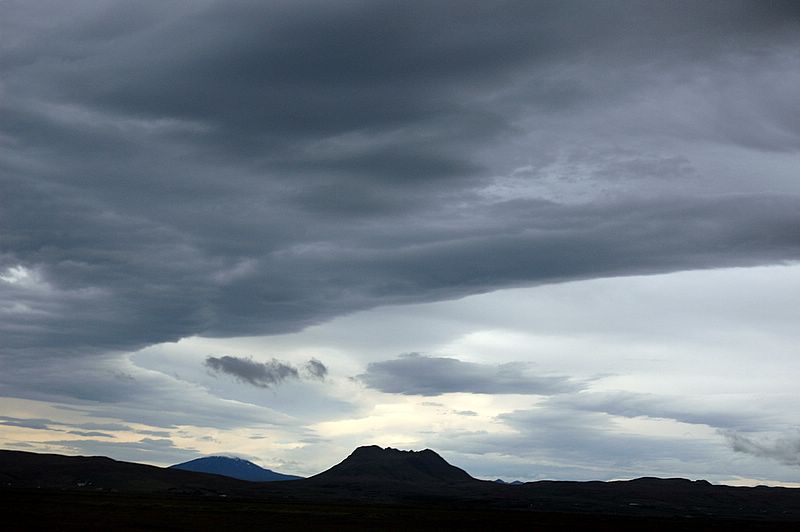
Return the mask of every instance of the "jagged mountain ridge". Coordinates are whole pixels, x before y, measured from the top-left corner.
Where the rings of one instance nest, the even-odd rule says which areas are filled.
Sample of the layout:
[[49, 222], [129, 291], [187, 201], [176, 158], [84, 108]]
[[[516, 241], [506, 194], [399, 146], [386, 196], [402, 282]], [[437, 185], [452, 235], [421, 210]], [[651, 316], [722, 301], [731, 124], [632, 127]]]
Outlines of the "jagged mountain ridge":
[[379, 481], [423, 483], [455, 483], [476, 480], [465, 471], [450, 464], [435, 452], [429, 449], [418, 451], [405, 451], [388, 447], [384, 449], [376, 445], [357, 447], [345, 460], [325, 471], [309, 478], [314, 481], [335, 482], [369, 482]]
[[218, 456], [208, 456], [170, 466], [170, 469], [175, 469], [219, 475], [248, 481], [259, 482], [298, 480], [304, 478], [299, 476], [283, 474], [261, 467], [254, 463], [238, 457]]

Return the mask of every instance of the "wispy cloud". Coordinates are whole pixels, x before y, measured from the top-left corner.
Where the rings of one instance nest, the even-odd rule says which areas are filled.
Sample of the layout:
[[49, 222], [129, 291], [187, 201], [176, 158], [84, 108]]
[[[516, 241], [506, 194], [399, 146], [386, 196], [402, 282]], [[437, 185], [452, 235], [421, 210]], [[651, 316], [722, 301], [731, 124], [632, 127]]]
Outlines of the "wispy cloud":
[[324, 380], [328, 373], [328, 368], [320, 361], [316, 359], [310, 359], [304, 366], [306, 373], [312, 377], [320, 380]]

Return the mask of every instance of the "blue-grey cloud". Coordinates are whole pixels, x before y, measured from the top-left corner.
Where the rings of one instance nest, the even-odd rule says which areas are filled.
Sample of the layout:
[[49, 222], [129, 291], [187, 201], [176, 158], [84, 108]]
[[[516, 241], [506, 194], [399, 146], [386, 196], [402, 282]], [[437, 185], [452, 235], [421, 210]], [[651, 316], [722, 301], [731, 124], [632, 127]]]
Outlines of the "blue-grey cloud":
[[196, 457], [198, 453], [197, 449], [179, 447], [169, 438], [143, 438], [137, 441], [127, 442], [91, 439], [81, 440], [61, 440], [47, 441], [48, 445], [61, 447], [68, 450], [70, 454], [75, 454], [109, 456], [119, 460], [167, 465], [181, 462]]
[[88, 423], [72, 424], [72, 426], [77, 427], [83, 429], [97, 431], [131, 431], [133, 430], [130, 426], [118, 423], [100, 423], [90, 422]]
[[171, 435], [169, 431], [146, 430], [140, 430], [135, 431], [139, 434], [141, 434], [163, 438], [167, 438]]
[[230, 375], [243, 382], [256, 386], [266, 388], [280, 383], [287, 379], [299, 379], [298, 369], [274, 359], [268, 362], [257, 362], [250, 358], [242, 358], [225, 355], [221, 357], [207, 357], [204, 363], [207, 367], [217, 372]]
[[24, 428], [38, 430], [57, 430], [50, 427], [56, 422], [48, 419], [34, 418], [19, 418], [4, 416], [0, 416], [0, 426], [6, 426]]
[[68, 433], [84, 437], [91, 438], [101, 437], [102, 438], [113, 438], [113, 435], [106, 433], [95, 431], [76, 431], [68, 431]]
[[748, 454], [753, 456], [775, 460], [783, 464], [800, 466], [800, 432], [775, 438], [765, 439], [751, 436], [737, 431], [728, 430], [722, 432], [733, 450], [740, 453]]
[[[288, 363], [282, 362], [274, 358], [266, 362], [260, 362], [247, 358], [226, 355], [219, 357], [208, 356], [205, 360], [204, 365], [215, 372], [230, 375], [240, 381], [257, 387], [268, 388], [287, 380], [297, 380], [301, 378], [301, 372], [294, 366]], [[304, 364], [302, 370], [304, 375], [317, 380], [324, 380], [328, 372], [328, 368], [321, 361], [312, 358]]]
[[321, 361], [311, 358], [304, 366], [304, 370], [310, 377], [315, 378], [320, 380], [324, 380], [328, 373], [328, 368]]
[[391, 360], [369, 363], [366, 372], [357, 376], [357, 379], [369, 387], [388, 393], [429, 396], [460, 392], [488, 394], [525, 394], [548, 395], [581, 389], [582, 385], [562, 376], [536, 376], [530, 365], [522, 363], [510, 363], [494, 365], [465, 362], [455, 358], [425, 356], [415, 353], [410, 353]]
[[666, 394], [654, 394], [614, 391], [616, 392], [589, 392], [560, 396], [548, 399], [546, 405], [558, 408], [571, 408], [577, 411], [598, 412], [624, 417], [645, 417], [670, 419], [691, 424], [703, 424], [717, 429], [734, 430], [753, 430], [769, 426], [771, 421], [769, 413], [755, 408], [748, 410], [714, 407], [699, 402], [691, 403], [682, 398], [670, 396]]

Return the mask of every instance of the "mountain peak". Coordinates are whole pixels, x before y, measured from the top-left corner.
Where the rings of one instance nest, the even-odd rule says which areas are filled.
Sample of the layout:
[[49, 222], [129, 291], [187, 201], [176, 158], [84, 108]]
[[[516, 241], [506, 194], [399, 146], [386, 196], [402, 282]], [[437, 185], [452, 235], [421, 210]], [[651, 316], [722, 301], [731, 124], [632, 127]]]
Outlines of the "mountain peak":
[[382, 448], [376, 445], [357, 447], [345, 460], [322, 473], [310, 478], [323, 481], [366, 482], [384, 481], [399, 482], [428, 483], [439, 483], [460, 482], [473, 479], [465, 471], [450, 464], [434, 451], [427, 449], [419, 451], [394, 449], [390, 447]]
[[263, 468], [244, 458], [224, 456], [209, 456], [196, 459], [183, 463], [170, 466], [172, 468], [198, 472], [215, 474], [244, 480], [261, 482], [270, 481], [293, 480], [302, 478], [291, 475], [286, 475]]
[[403, 450], [391, 447], [383, 448], [377, 445], [368, 445], [366, 446], [360, 446], [355, 449], [350, 456], [371, 456], [392, 455], [401, 456], [424, 455], [433, 456], [441, 458], [437, 453], [430, 449], [424, 449], [419, 451], [409, 450]]

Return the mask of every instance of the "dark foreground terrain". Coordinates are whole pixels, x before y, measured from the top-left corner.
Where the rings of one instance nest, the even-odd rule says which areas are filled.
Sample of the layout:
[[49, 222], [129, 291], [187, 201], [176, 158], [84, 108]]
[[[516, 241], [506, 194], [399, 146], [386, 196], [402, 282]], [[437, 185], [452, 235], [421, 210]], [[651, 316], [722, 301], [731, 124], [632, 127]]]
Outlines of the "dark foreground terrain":
[[477, 480], [429, 450], [415, 452], [369, 446], [359, 448], [339, 464], [309, 479], [277, 482], [249, 482], [221, 476], [122, 462], [100, 457], [71, 457], [0, 450], [0, 506], [2, 530], [249, 530], [340, 529], [361, 530], [480, 530], [499, 528], [513, 530], [800, 530], [800, 489], [758, 487], [738, 488], [682, 479], [645, 478], [619, 482], [535, 482], [513, 485]]
[[278, 502], [262, 499], [217, 498], [161, 495], [145, 495], [43, 490], [0, 490], [3, 529], [11, 531], [55, 530], [62, 531], [112, 531], [270, 530], [538, 530], [636, 530], [640, 531], [759, 530], [797, 530], [800, 524], [781, 521], [611, 515], [490, 509], [463, 509], [437, 506], [427, 507], [356, 503], [329, 504], [300, 502]]

